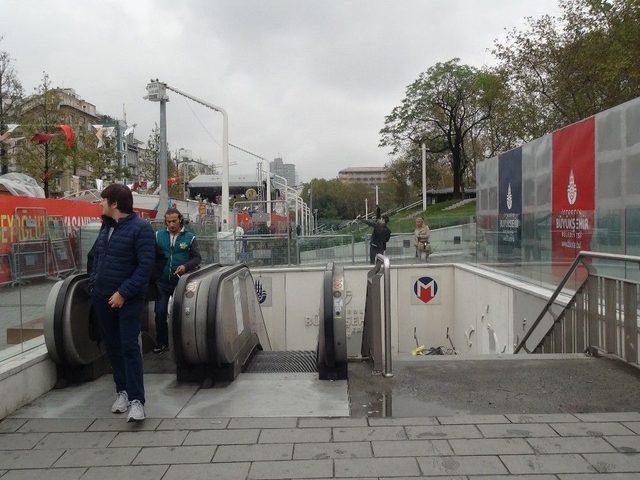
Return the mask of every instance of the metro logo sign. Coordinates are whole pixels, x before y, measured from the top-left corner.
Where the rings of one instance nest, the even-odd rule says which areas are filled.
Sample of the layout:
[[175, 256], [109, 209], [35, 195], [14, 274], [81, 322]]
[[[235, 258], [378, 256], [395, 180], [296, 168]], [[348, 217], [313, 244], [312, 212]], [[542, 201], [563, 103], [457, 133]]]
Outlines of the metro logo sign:
[[435, 279], [425, 276], [417, 279], [413, 286], [414, 293], [416, 298], [420, 300], [421, 302], [426, 304], [433, 301], [436, 297], [438, 292], [438, 285]]

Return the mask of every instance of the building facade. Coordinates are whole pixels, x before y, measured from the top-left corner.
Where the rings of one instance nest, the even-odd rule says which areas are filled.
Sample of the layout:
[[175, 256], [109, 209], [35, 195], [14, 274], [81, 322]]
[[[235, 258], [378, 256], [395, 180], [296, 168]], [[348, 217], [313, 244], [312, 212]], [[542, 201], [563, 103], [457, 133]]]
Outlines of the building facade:
[[[52, 114], [52, 121], [71, 125], [75, 132], [77, 138], [84, 134], [95, 135], [95, 130], [92, 126], [98, 124], [114, 127], [114, 132], [110, 138], [114, 148], [113, 155], [109, 160], [120, 167], [124, 167], [128, 174], [125, 178], [115, 179], [127, 183], [133, 182], [138, 176], [141, 142], [135, 138], [132, 129], [128, 129], [126, 121], [99, 114], [95, 105], [83, 99], [72, 88], [55, 88], [50, 91], [55, 95], [55, 110]], [[100, 176], [90, 170], [90, 166], [85, 161], [81, 161], [73, 168], [65, 162], [65, 168], [56, 172], [49, 182], [50, 195], [60, 196], [73, 191], [96, 187], [91, 179]], [[20, 116], [27, 117], [36, 115], [43, 110], [43, 101], [41, 95], [33, 95], [22, 102], [19, 108]], [[15, 156], [10, 156], [9, 171], [22, 171], [21, 165]]]
[[339, 171], [338, 176], [340, 181], [354, 183], [363, 183], [371, 186], [380, 185], [387, 181], [387, 171], [385, 167], [351, 167]]
[[295, 164], [291, 163], [284, 163], [282, 158], [275, 158], [270, 164], [270, 173], [278, 175], [287, 179], [287, 184], [292, 187], [297, 185], [297, 176], [295, 166]]

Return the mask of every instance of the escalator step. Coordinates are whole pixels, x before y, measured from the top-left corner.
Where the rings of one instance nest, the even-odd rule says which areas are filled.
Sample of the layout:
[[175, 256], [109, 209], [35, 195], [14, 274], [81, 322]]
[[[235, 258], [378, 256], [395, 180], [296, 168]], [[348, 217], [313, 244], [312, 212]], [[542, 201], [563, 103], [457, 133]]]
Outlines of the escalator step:
[[258, 351], [250, 362], [245, 370], [248, 373], [278, 373], [282, 372], [295, 373], [313, 373], [317, 372], [316, 359], [316, 351]]

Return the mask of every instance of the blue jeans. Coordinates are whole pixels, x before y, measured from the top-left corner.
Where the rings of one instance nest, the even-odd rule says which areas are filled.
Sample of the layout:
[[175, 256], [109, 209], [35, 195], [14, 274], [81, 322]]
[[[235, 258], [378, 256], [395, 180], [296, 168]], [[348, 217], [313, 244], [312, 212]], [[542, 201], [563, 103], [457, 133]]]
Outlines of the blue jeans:
[[168, 335], [168, 324], [167, 320], [168, 310], [168, 305], [169, 297], [172, 295], [176, 285], [172, 284], [168, 284], [160, 281], [157, 284], [158, 297], [155, 303], [155, 315], [156, 337], [156, 341], [157, 345], [169, 346]]
[[121, 308], [117, 309], [111, 308], [108, 303], [108, 297], [94, 295], [92, 299], [95, 310], [98, 316], [102, 332], [102, 336], [113, 371], [113, 376], [117, 392], [126, 391], [130, 400], [138, 400], [144, 404], [145, 400], [144, 390], [142, 357], [138, 341], [141, 325], [141, 315], [144, 308], [144, 299], [136, 299], [126, 300]]

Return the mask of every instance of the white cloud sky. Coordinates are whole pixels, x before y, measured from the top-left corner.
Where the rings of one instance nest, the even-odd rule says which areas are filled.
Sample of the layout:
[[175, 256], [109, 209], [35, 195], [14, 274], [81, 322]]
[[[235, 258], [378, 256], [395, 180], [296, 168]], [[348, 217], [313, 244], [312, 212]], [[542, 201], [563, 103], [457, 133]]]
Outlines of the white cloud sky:
[[[269, 158], [282, 155], [285, 161], [295, 163], [302, 179], [335, 177], [340, 169], [351, 166], [377, 166], [388, 162], [387, 152], [377, 146], [385, 115], [402, 100], [406, 85], [434, 63], [456, 57], [476, 67], [494, 62], [489, 52], [495, 38], [503, 37], [505, 29], [523, 25], [524, 17], [558, 13], [557, 0], [261, 0], [127, 0], [0, 0], [0, 35], [5, 36], [0, 48], [10, 51], [26, 92], [32, 92], [45, 70], [55, 86], [70, 87], [104, 113], [121, 118], [124, 103], [129, 123], [137, 123], [136, 137], [145, 140], [159, 115], [158, 105], [142, 99], [147, 81], [153, 77], [223, 107], [230, 113], [230, 141]], [[168, 138], [171, 150], [184, 147], [209, 162], [220, 163], [221, 121], [218, 115], [172, 94], [168, 107]], [[253, 158], [231, 150], [231, 159], [239, 162], [231, 172], [246, 173], [256, 170]]]

